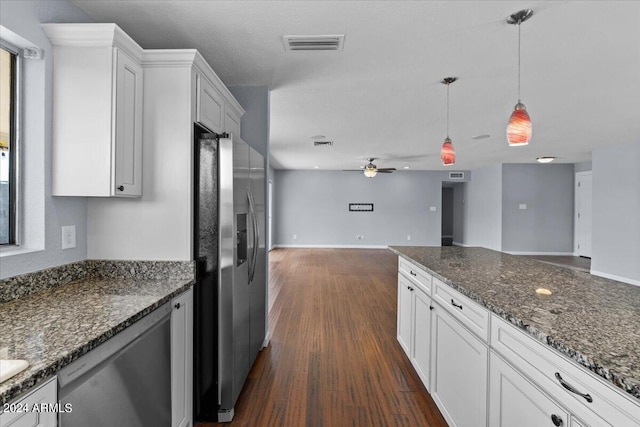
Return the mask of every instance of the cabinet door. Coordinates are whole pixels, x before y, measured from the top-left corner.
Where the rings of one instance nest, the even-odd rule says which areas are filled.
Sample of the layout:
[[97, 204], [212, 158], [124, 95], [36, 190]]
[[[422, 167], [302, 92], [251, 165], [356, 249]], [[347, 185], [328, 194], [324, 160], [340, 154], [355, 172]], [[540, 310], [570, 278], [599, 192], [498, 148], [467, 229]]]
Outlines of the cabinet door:
[[231, 108], [226, 108], [225, 119], [225, 132], [231, 133], [234, 138], [241, 138], [241, 119], [234, 113], [229, 109]]
[[193, 362], [193, 291], [191, 287], [189, 290], [172, 300], [173, 309], [171, 317], [171, 399], [172, 427], [178, 427], [192, 426], [192, 414]]
[[413, 287], [410, 281], [406, 277], [399, 273], [398, 276], [398, 302], [397, 325], [397, 338], [407, 356], [411, 358], [411, 346], [412, 304], [412, 291]]
[[9, 404], [9, 409], [14, 408], [14, 410], [0, 413], [0, 425], [8, 427], [55, 427], [57, 424], [57, 414], [53, 411], [46, 411], [39, 412], [34, 410], [34, 405], [54, 405], [57, 401], [57, 385], [56, 376], [18, 400]]
[[208, 79], [202, 75], [198, 73], [197, 84], [197, 104], [196, 113], [197, 121], [213, 132], [222, 133], [224, 129], [224, 98]]
[[142, 192], [142, 117], [143, 71], [140, 65], [124, 53], [118, 49], [114, 48], [116, 72], [115, 121], [115, 139], [113, 143], [112, 152], [114, 176], [114, 184], [112, 190], [112, 195], [121, 196], [140, 196]]
[[431, 311], [432, 303], [430, 297], [425, 294], [421, 289], [416, 286], [413, 292], [412, 331], [412, 344], [411, 360], [413, 365], [426, 388], [430, 391], [430, 383], [429, 372], [430, 366], [431, 334]]
[[516, 426], [523, 427], [568, 426], [568, 415], [566, 411], [552, 400], [538, 388], [534, 386], [523, 376], [493, 352], [490, 357], [490, 386], [489, 390], [490, 412], [489, 426], [494, 427], [507, 427]]
[[465, 427], [478, 427], [486, 425], [487, 403], [487, 377], [488, 347], [464, 327], [444, 309], [437, 304], [433, 304], [433, 311], [431, 337], [431, 395], [450, 426]]

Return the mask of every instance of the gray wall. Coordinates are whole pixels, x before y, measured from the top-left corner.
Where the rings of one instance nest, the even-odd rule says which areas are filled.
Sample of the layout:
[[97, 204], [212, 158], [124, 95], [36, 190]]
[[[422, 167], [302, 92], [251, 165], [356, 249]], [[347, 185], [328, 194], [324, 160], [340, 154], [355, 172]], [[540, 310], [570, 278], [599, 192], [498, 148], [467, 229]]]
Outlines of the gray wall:
[[592, 169], [592, 163], [591, 161], [587, 161], [585, 162], [575, 163], [574, 166], [574, 172], [576, 173], [580, 172], [591, 171]]
[[593, 173], [592, 190], [593, 194], [592, 221], [592, 258], [591, 273], [625, 280], [640, 285], [640, 198], [640, 141], [632, 144], [627, 144], [595, 150], [592, 154]]
[[501, 251], [502, 234], [502, 164], [473, 170], [471, 180], [466, 185], [466, 192], [463, 216], [464, 239], [461, 243], [467, 246], [479, 246]]
[[[371, 179], [365, 178], [362, 173], [335, 171], [305, 171], [275, 170], [275, 214], [277, 223], [274, 238], [274, 245], [313, 246], [362, 246], [417, 245], [439, 246], [441, 242], [441, 199], [442, 181], [447, 172], [402, 171], [391, 174], [381, 174]], [[370, 213], [348, 211], [348, 203], [374, 203], [374, 212]], [[364, 235], [364, 240], [358, 240], [356, 235]], [[435, 212], [428, 210], [432, 206], [437, 208]], [[409, 234], [412, 240], [407, 240]]]
[[[573, 253], [574, 174], [574, 164], [504, 164], [502, 174], [502, 250], [506, 252]], [[526, 209], [519, 209], [520, 204], [526, 205]]]
[[[51, 197], [52, 92], [52, 46], [39, 24], [53, 22], [91, 22], [90, 18], [79, 9], [66, 1], [1, 1], [0, 6], [0, 24], [42, 49], [44, 53], [43, 60], [25, 62], [25, 79], [24, 118], [30, 125], [24, 129], [23, 149], [21, 162], [23, 178], [21, 194], [23, 199], [22, 216], [26, 236], [22, 236], [22, 250], [11, 255], [7, 252], [8, 248], [1, 248], [0, 277], [4, 278], [85, 259], [86, 255], [86, 240], [87, 202], [85, 198]], [[62, 251], [61, 246], [61, 225], [76, 225], [77, 248]]]

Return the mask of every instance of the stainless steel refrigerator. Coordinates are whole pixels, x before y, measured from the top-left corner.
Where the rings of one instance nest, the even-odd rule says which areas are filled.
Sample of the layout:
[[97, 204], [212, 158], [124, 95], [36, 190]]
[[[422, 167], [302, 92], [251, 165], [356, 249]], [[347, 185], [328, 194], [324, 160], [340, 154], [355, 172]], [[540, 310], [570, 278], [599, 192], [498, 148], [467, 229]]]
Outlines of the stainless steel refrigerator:
[[250, 369], [265, 341], [266, 331], [266, 258], [265, 233], [265, 167], [263, 157], [243, 141], [228, 134], [218, 135], [204, 132], [197, 124], [195, 129], [194, 224], [194, 257], [197, 262], [197, 282], [195, 287], [194, 340], [194, 414], [196, 421], [209, 421], [228, 422], [233, 418], [234, 407]]

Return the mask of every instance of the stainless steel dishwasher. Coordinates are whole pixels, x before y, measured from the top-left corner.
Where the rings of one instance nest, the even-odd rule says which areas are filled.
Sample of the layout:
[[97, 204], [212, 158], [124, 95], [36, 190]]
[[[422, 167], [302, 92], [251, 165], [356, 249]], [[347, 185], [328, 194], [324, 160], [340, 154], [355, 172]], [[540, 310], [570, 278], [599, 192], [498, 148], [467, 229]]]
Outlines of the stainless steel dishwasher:
[[103, 426], [142, 427], [171, 426], [170, 322], [171, 304], [165, 304], [63, 369], [58, 373], [59, 397], [61, 405], [71, 403], [71, 411], [60, 413], [59, 427], [99, 427]]

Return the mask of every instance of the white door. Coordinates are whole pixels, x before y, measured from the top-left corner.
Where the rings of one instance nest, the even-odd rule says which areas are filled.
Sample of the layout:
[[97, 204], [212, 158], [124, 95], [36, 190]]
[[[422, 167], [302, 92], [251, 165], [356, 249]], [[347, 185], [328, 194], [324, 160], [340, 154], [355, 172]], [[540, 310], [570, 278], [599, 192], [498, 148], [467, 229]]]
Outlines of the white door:
[[592, 173], [590, 172], [580, 172], [576, 174], [576, 251], [578, 256], [591, 257], [592, 224]]

